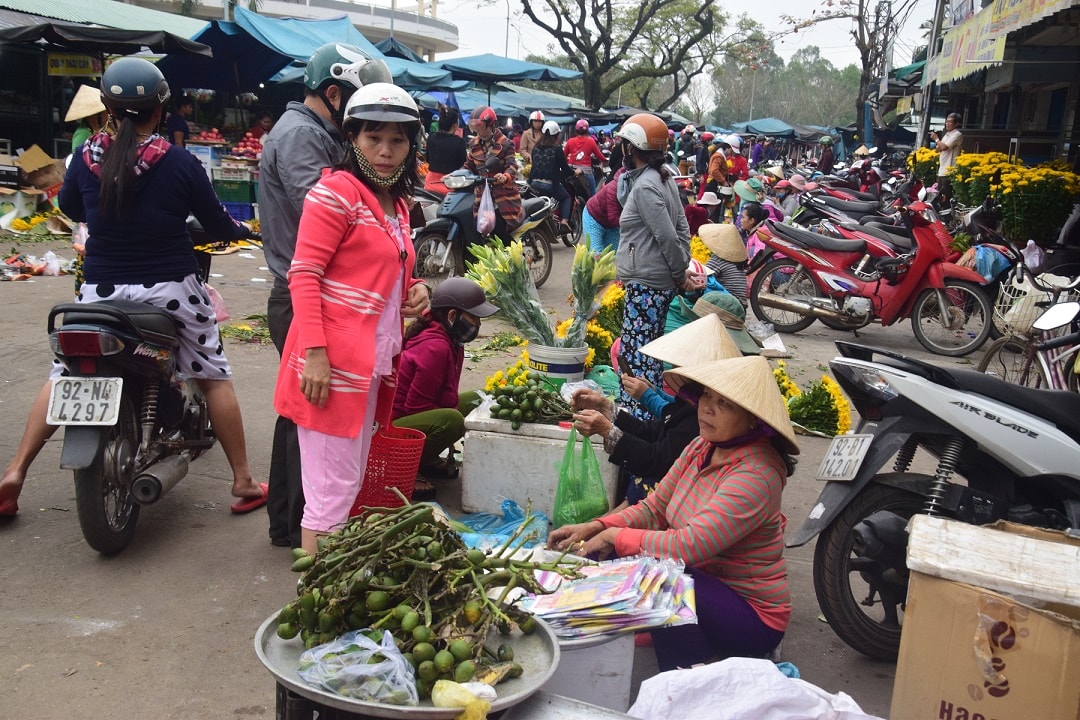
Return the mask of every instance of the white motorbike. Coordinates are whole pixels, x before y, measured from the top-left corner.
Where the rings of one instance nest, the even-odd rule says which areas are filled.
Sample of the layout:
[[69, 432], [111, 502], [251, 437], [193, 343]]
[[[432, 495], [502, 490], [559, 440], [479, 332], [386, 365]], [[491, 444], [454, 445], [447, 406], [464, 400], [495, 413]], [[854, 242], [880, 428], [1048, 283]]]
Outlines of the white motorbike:
[[[832, 629], [850, 647], [875, 658], [897, 657], [908, 578], [905, 562], [907, 520], [916, 513], [939, 515], [979, 525], [1002, 519], [1037, 526], [1061, 529], [1080, 528], [1080, 395], [1071, 392], [1024, 388], [976, 371], [943, 368], [889, 351], [837, 341], [841, 355], [830, 362], [831, 371], [862, 417], [857, 433], [835, 437], [817, 474], [827, 482], [801, 528], [792, 537], [788, 546], [801, 546], [818, 535], [812, 573], [818, 602]], [[911, 471], [917, 452], [929, 452], [937, 461], [933, 475]]]

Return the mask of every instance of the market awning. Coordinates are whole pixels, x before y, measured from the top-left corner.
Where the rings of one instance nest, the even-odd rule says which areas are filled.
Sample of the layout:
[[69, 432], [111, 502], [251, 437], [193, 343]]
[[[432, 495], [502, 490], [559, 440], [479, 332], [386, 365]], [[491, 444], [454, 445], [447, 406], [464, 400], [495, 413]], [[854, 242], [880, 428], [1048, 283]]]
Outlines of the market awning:
[[395, 57], [414, 62], [421, 63], [427, 62], [423, 58], [416, 53], [410, 48], [392, 37], [380, 41], [374, 45], [387, 57]]
[[82, 52], [97, 53], [130, 54], [140, 52], [145, 48], [157, 53], [176, 53], [210, 58], [214, 54], [209, 46], [161, 31], [127, 30], [55, 23], [39, 23], [20, 27], [0, 28], [0, 42], [29, 43], [44, 41], [54, 45]]
[[[453, 79], [449, 71], [426, 64], [413, 62], [395, 57], [385, 57], [383, 59], [391, 73], [395, 84], [410, 91], [434, 89], [459, 91], [472, 87], [472, 82]], [[301, 82], [304, 72], [304, 65], [292, 65], [280, 71], [270, 78], [270, 82], [278, 83]]]
[[324, 20], [307, 20], [292, 18], [267, 18], [238, 7], [234, 8], [236, 22], [214, 21], [194, 39], [213, 48], [214, 60], [171, 55], [161, 60], [157, 65], [174, 87], [225, 90], [247, 90], [255, 88], [295, 61], [306, 61], [317, 48], [327, 43], [338, 42], [355, 45], [375, 58], [382, 58], [381, 54], [351, 23], [347, 17]]
[[743, 123], [733, 123], [732, 128], [734, 132], [742, 134], [764, 135], [774, 137], [794, 137], [796, 134], [795, 128], [783, 121], [776, 118], [762, 118]]
[[464, 79], [487, 85], [505, 81], [534, 80], [567, 80], [580, 78], [583, 73], [576, 71], [489, 54], [443, 60], [431, 64], [450, 70], [456, 79]]

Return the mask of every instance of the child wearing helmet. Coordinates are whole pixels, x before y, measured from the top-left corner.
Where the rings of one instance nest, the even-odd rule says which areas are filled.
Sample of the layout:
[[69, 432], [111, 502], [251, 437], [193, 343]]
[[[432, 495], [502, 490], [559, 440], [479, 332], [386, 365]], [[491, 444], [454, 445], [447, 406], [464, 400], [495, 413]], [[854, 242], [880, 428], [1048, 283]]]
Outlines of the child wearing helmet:
[[[508, 235], [524, 221], [524, 211], [515, 178], [519, 171], [513, 144], [499, 129], [495, 111], [486, 105], [475, 109], [470, 117], [469, 124], [475, 135], [471, 138], [465, 167], [477, 174], [489, 177], [489, 185], [496, 210], [495, 235], [509, 242]], [[474, 208], [476, 215], [483, 190], [483, 183], [478, 183]], [[499, 169], [493, 172], [489, 166], [491, 159]]]
[[[267, 325], [278, 354], [282, 353], [293, 315], [287, 275], [291, 264], [305, 198], [325, 169], [342, 162], [345, 150], [340, 125], [344, 106], [354, 91], [365, 83], [391, 82], [392, 77], [384, 61], [370, 59], [360, 48], [342, 43], [328, 43], [316, 49], [308, 60], [304, 75], [304, 99], [299, 102], [290, 102], [270, 131], [262, 139], [263, 148], [259, 164], [260, 179], [257, 190], [266, 263], [273, 277], [267, 305]], [[301, 539], [300, 527], [304, 505], [296, 427], [288, 418], [278, 417], [275, 426], [270, 465], [268, 511], [270, 519], [269, 536], [274, 545], [299, 547]]]
[[[266, 487], [253, 479], [249, 466], [242, 418], [209, 296], [201, 280], [187, 225], [188, 214], [194, 214], [210, 234], [225, 241], [247, 237], [250, 230], [232, 220], [224, 211], [199, 160], [157, 133], [171, 88], [155, 65], [142, 58], [118, 58], [101, 74], [100, 99], [108, 113], [107, 130], [93, 134], [73, 155], [58, 197], [59, 208], [71, 219], [89, 226], [84, 267], [85, 281], [77, 298], [81, 304], [120, 299], [152, 304], [175, 319], [179, 344], [176, 355], [177, 369], [196, 381], [207, 402], [213, 428], [229, 463], [233, 475], [231, 493], [244, 513], [265, 503]], [[28, 467], [57, 427], [45, 424], [52, 382], [46, 382], [35, 399], [16, 453], [0, 481], [0, 515], [14, 516]], [[53, 369], [53, 377], [66, 372], [58, 362]]]
[[820, 137], [819, 143], [822, 147], [822, 151], [819, 159], [817, 163], [817, 169], [827, 175], [832, 174], [835, 163], [835, 156], [832, 148], [833, 142], [833, 138], [827, 134]]
[[389, 83], [371, 83], [356, 91], [344, 107], [345, 158], [313, 187], [306, 198], [288, 278], [295, 316], [286, 340], [275, 390], [275, 410], [297, 423], [305, 504], [301, 528], [302, 547], [314, 553], [318, 537], [346, 520], [360, 487], [375, 422], [385, 426], [391, 415], [396, 370], [401, 350], [404, 317], [418, 317], [428, 306], [427, 286], [411, 276], [415, 255], [409, 232], [409, 200], [418, 181], [416, 160], [420, 115], [409, 93]]
[[589, 133], [589, 123], [585, 118], [579, 118], [575, 124], [575, 135], [567, 140], [563, 147], [566, 160], [569, 166], [584, 178], [588, 189], [588, 197], [592, 197], [596, 190], [596, 180], [594, 176], [594, 162], [602, 166], [606, 160], [595, 140]]
[[[451, 277], [440, 284], [432, 294], [429, 310], [409, 326], [404, 337], [404, 344], [398, 369], [397, 384], [392, 415], [395, 426], [421, 430], [426, 436], [413, 500], [434, 499], [434, 489], [427, 479], [450, 478], [457, 476], [452, 446], [464, 436], [464, 418], [481, 402], [477, 391], [460, 392], [459, 387], [464, 359], [464, 346], [477, 337], [483, 319], [497, 312], [498, 308], [488, 302], [480, 286], [468, 278]], [[449, 451], [445, 462], [439, 461], [443, 451]]]
[[559, 143], [560, 128], [555, 121], [545, 121], [542, 130], [542, 138], [533, 149], [533, 160], [529, 175], [530, 187], [540, 195], [552, 197], [557, 201], [560, 226], [560, 234], [570, 233], [569, 219], [571, 208], [571, 198], [563, 184], [564, 180], [574, 175], [575, 171], [568, 166]]
[[[622, 207], [620, 218], [620, 236], [616, 259], [618, 275], [624, 284], [626, 303], [620, 342], [633, 374], [657, 387], [661, 385], [663, 366], [661, 362], [640, 352], [640, 348], [663, 334], [669, 305], [679, 289], [693, 289], [686, 272], [690, 259], [688, 222], [683, 211], [678, 188], [665, 166], [667, 129], [660, 117], [647, 113], [640, 113], [628, 119], [616, 134], [622, 140], [624, 153], [631, 167], [618, 181], [617, 195]], [[623, 389], [619, 402], [637, 417], [644, 419], [649, 411]]]

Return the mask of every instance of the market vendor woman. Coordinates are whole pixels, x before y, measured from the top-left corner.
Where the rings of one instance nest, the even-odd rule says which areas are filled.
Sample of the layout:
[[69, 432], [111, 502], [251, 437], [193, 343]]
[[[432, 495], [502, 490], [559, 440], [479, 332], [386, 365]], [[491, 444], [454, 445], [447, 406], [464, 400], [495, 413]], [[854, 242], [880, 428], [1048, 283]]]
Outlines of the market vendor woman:
[[562, 527], [549, 534], [548, 547], [581, 555], [628, 556], [642, 553], [684, 561], [695, 583], [698, 623], [657, 629], [652, 634], [660, 671], [733, 657], [762, 657], [778, 646], [789, 622], [791, 608], [783, 550], [784, 517], [781, 512], [781, 495], [791, 466], [786, 456], [799, 453], [793, 429], [767, 360], [759, 357], [744, 357], [670, 370], [664, 378], [677, 393], [696, 398], [700, 437], [692, 441], [651, 495], [635, 506], [590, 522]]

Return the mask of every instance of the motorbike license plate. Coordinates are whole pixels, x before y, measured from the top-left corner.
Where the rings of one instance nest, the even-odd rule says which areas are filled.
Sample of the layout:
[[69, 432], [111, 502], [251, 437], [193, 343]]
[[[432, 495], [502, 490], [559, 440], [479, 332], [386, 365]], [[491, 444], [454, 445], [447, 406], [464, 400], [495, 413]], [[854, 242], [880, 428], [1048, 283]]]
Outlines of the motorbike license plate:
[[49, 401], [46, 423], [53, 425], [111, 426], [116, 423], [119, 411], [123, 379], [110, 377], [61, 377], [53, 380]]
[[824, 481], [846, 482], [853, 480], [875, 436], [871, 434], [848, 434], [834, 437], [817, 473], [817, 479]]

